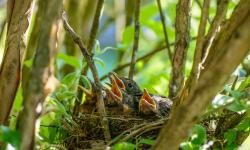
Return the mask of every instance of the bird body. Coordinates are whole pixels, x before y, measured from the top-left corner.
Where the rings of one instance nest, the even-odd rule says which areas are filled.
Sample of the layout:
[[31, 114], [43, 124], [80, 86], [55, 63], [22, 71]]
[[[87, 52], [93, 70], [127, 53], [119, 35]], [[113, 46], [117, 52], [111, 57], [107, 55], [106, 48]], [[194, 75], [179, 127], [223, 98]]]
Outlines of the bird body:
[[132, 112], [136, 111], [140, 113], [138, 114], [145, 115], [156, 115], [165, 116], [169, 114], [172, 105], [172, 101], [167, 98], [163, 96], [151, 94], [150, 95], [146, 89], [142, 91], [136, 82], [130, 79], [123, 77], [119, 77], [114, 73], [110, 73], [109, 76], [111, 83], [111, 90], [109, 91], [108, 92], [110, 96], [108, 96], [112, 99], [108, 101], [115, 106], [122, 106], [124, 112]]

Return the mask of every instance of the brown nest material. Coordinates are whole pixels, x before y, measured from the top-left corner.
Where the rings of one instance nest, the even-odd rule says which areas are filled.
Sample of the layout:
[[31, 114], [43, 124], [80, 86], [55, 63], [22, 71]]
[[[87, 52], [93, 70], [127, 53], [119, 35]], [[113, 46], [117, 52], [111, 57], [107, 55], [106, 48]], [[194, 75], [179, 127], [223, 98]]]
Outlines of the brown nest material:
[[101, 126], [100, 119], [101, 117], [96, 113], [91, 114], [82, 114], [70, 121], [65, 119], [63, 121], [63, 127], [67, 133], [67, 138], [64, 139], [65, 146], [69, 149], [106, 149], [104, 148], [115, 144], [118, 142], [123, 142], [131, 139], [133, 142], [141, 136], [145, 137], [156, 138], [157, 135], [163, 123], [165, 122], [166, 118], [157, 117], [157, 116], [152, 117], [146, 116], [141, 116], [137, 114], [130, 114], [126, 115], [122, 114], [116, 114], [118, 115], [112, 114], [107, 117], [109, 124], [110, 132], [112, 140], [106, 143], [104, 140], [103, 130]]

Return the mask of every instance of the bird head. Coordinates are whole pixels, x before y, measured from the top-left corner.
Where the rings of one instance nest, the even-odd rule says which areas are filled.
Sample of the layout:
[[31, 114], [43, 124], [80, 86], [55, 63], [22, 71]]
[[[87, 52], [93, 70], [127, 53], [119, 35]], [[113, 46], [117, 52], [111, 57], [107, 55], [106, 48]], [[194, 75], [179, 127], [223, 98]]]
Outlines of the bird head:
[[111, 85], [111, 89], [109, 90], [108, 91], [109, 94], [111, 99], [113, 99], [110, 101], [114, 101], [113, 102], [118, 104], [122, 103], [123, 96], [122, 92], [120, 88], [120, 85], [121, 87], [123, 83], [118, 80], [117, 80], [115, 76], [112, 75], [108, 78], [110, 78]]
[[144, 89], [143, 94], [140, 99], [139, 102], [139, 111], [141, 114], [150, 115], [148, 114], [153, 114], [157, 113], [157, 108], [156, 103], [152, 97], [151, 97], [146, 89]]
[[121, 78], [117, 76], [119, 75], [115, 74], [117, 73], [111, 72], [110, 71], [109, 76], [111, 83], [111, 85], [113, 81], [111, 80], [114, 80], [119, 88], [122, 90], [125, 90], [125, 86], [124, 82], [120, 79]]

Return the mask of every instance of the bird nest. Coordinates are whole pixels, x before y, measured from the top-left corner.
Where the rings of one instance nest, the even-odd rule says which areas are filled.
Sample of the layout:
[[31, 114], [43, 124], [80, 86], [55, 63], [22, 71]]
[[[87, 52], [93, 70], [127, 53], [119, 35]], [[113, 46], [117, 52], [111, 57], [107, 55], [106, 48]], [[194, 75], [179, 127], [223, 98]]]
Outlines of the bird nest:
[[[155, 139], [162, 125], [165, 121], [167, 117], [162, 118], [157, 116], [151, 117], [147, 116], [147, 117], [136, 114], [122, 115], [108, 115], [107, 117], [109, 124], [109, 128], [112, 140], [107, 142], [105, 142], [104, 138], [103, 129], [101, 125], [101, 116], [96, 113], [92, 114], [82, 114], [72, 120], [63, 120], [63, 127], [67, 133], [67, 137], [64, 141], [65, 146], [69, 149], [103, 149], [108, 146], [114, 145], [118, 142], [123, 142], [129, 140], [132, 142], [134, 142], [141, 137]], [[145, 149], [145, 144], [144, 147]]]
[[[160, 128], [166, 119], [172, 105], [172, 101], [164, 97], [148, 93], [146, 89], [142, 91], [134, 81], [126, 78], [117, 76], [115, 73], [110, 73], [110, 87], [103, 90], [102, 92], [107, 116], [105, 116], [108, 121], [109, 131], [112, 141], [105, 141], [104, 135], [103, 116], [100, 116], [96, 109], [95, 105], [97, 101], [97, 97], [93, 91], [86, 92], [86, 101], [79, 109], [80, 115], [79, 115], [71, 120], [63, 120], [63, 126], [67, 133], [67, 137], [64, 141], [68, 149], [84, 149], [101, 147], [99, 149], [121, 142], [129, 140], [135, 141], [141, 136], [146, 137], [155, 138], [158, 133]], [[105, 131], [108, 130], [106, 126]], [[89, 91], [87, 89], [83, 91]]]

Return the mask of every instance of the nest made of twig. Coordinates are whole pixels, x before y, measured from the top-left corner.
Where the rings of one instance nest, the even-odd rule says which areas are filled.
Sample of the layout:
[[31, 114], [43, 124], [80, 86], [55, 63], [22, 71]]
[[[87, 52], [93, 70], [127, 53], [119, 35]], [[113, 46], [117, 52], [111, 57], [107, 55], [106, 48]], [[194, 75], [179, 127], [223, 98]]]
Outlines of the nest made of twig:
[[140, 136], [147, 136], [152, 138], [156, 137], [160, 129], [166, 118], [160, 118], [156, 116], [152, 117], [146, 116], [141, 116], [135, 113], [131, 114], [112, 114], [107, 116], [109, 123], [109, 128], [112, 140], [107, 143], [104, 142], [104, 138], [103, 131], [101, 124], [101, 117], [97, 112], [92, 114], [81, 114], [75, 118], [71, 121], [63, 120], [63, 127], [67, 133], [67, 138], [64, 139], [64, 143], [68, 149], [88, 149], [95, 148], [99, 147], [100, 149], [104, 149], [104, 147], [110, 146], [118, 142], [126, 141], [130, 139], [134, 140]]

